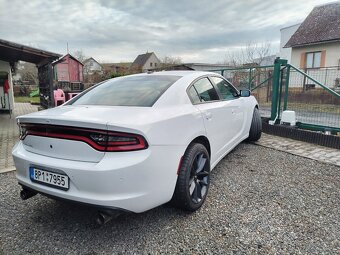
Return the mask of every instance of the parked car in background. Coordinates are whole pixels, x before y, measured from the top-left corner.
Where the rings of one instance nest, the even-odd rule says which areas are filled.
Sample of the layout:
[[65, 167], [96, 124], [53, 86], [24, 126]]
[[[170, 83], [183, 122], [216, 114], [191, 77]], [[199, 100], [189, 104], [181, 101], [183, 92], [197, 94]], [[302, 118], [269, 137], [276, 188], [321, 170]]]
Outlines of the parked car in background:
[[256, 100], [248, 90], [239, 91], [221, 76], [215, 73], [192, 71], [170, 71], [145, 74], [132, 75], [108, 80], [90, 88], [61, 106], [16, 118], [20, 128], [20, 142], [12, 149], [19, 184], [23, 187], [21, 198], [26, 199], [38, 193], [54, 197], [88, 204], [111, 210], [116, 209], [140, 213], [170, 201], [177, 206], [185, 210], [194, 211], [201, 207], [207, 195], [210, 183], [210, 172], [226, 154], [242, 141], [246, 139], [254, 141], [261, 137], [261, 121]]

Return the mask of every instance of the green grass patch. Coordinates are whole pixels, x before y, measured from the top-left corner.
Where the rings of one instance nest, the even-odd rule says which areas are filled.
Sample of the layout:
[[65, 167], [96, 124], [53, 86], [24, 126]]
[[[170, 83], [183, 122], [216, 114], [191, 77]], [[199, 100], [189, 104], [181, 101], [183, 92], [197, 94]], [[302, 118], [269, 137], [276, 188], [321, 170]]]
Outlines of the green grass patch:
[[40, 97], [30, 97], [26, 96], [28, 97], [18, 96], [20, 97], [14, 97], [14, 101], [17, 103], [27, 103], [36, 104], [40, 104]]
[[[340, 113], [340, 107], [336, 105], [330, 104], [316, 104], [304, 103], [288, 102], [287, 109], [289, 110], [293, 110], [297, 111], [299, 110], [311, 112], [328, 113]], [[269, 102], [265, 102], [263, 103], [259, 102], [260, 107], [264, 107], [269, 108], [271, 107], [271, 103]], [[281, 107], [283, 107], [283, 102], [281, 102]]]

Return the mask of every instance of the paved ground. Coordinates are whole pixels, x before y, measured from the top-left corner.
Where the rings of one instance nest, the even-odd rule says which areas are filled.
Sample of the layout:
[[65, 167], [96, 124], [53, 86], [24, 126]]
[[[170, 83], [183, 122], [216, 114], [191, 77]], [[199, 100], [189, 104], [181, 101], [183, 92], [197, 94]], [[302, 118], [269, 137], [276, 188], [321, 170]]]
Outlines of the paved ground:
[[270, 135], [264, 133], [262, 137], [256, 144], [263, 146], [290, 153], [296, 155], [312, 159], [323, 162], [340, 166], [340, 150], [326, 147], [304, 142], [299, 141], [287, 138]]
[[18, 194], [20, 189], [16, 182], [14, 172], [0, 174], [0, 254], [162, 254], [310, 254], [340, 254], [340, 224], [339, 220], [340, 206], [340, 168], [334, 165], [327, 164], [257, 145], [243, 143], [219, 163], [212, 175], [211, 188], [206, 203], [198, 212], [189, 214], [165, 205], [141, 214], [126, 214], [100, 228], [92, 221], [96, 210], [86, 207], [81, 207], [49, 199], [39, 195], [26, 201], [21, 201]]
[[19, 136], [18, 129], [16, 124], [15, 117], [32, 112], [37, 111], [37, 106], [32, 105], [29, 103], [15, 103], [14, 112], [10, 119], [8, 114], [0, 114], [0, 173], [3, 172], [10, 171], [14, 170], [13, 166], [13, 162], [11, 154], [12, 149]]

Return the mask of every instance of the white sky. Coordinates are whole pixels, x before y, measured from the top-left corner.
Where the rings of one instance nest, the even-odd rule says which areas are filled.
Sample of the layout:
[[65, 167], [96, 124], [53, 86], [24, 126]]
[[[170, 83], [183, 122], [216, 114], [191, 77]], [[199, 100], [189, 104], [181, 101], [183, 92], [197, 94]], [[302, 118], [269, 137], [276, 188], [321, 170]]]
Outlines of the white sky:
[[81, 49], [86, 56], [91, 56], [102, 62], [110, 62], [133, 61], [138, 54], [153, 51], [161, 58], [165, 56], [181, 57], [183, 62], [222, 62], [225, 58], [227, 51], [236, 51], [249, 42], [271, 42], [273, 55], [279, 51], [280, 28], [302, 22], [314, 6], [330, 2], [329, 0], [306, 0], [302, 1], [286, 0], [241, 0], [235, 1], [203, 0], [183, 1], [149, 0], [141, 1], [135, 0], [113, 1], [41, 0], [0, 0], [0, 38], [62, 54], [66, 54], [66, 43], [68, 42], [71, 53]]

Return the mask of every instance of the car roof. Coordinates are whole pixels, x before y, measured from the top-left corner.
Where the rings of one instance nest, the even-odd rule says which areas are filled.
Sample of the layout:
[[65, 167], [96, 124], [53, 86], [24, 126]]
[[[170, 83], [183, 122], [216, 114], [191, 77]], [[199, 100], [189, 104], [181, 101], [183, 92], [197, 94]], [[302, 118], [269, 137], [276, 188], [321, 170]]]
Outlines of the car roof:
[[164, 75], [177, 76], [186, 77], [184, 76], [198, 77], [204, 75], [214, 75], [218, 74], [213, 72], [188, 70], [189, 71], [183, 70], [179, 71], [166, 71], [152, 72], [137, 74], [138, 75], [144, 76], [153, 75]]

